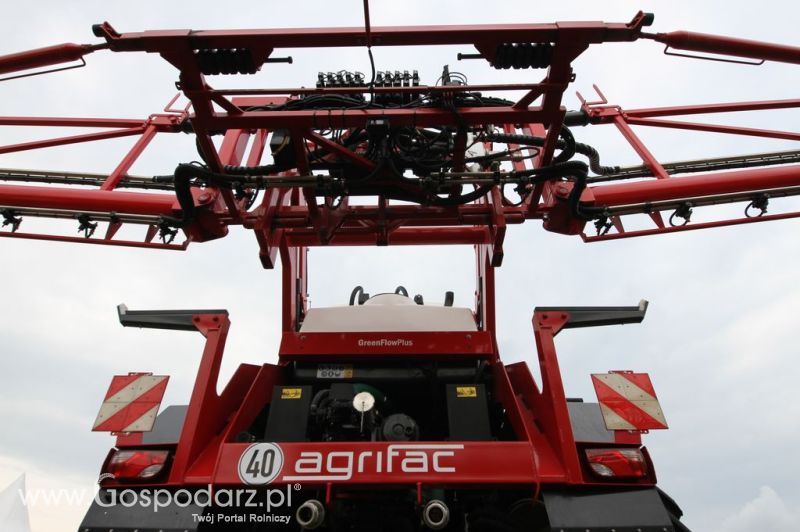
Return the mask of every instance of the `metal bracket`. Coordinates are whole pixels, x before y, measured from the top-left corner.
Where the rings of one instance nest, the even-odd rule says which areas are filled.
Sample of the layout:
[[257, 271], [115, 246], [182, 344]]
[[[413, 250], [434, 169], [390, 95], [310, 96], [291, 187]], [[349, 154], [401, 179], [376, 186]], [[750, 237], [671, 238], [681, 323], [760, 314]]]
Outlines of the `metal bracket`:
[[664, 55], [712, 61], [745, 65], [754, 66], [761, 66], [766, 60], [754, 61], [748, 61], [732, 59], [721, 57], [705, 56], [672, 52], [668, 51], [671, 47], [667, 44], [663, 50]]
[[649, 303], [645, 300], [641, 300], [638, 306], [560, 307], [535, 307], [535, 313], [552, 312], [559, 312], [568, 314], [568, 319], [561, 329], [589, 327], [611, 325], [619, 325], [633, 323], [641, 323], [645, 316]]
[[130, 311], [125, 304], [121, 304], [117, 307], [120, 323], [125, 327], [132, 327], [175, 330], [196, 330], [196, 326], [194, 322], [194, 316], [201, 314], [221, 314], [228, 315], [228, 311], [223, 309], [207, 310], [150, 310]]
[[79, 60], [81, 64], [77, 64], [40, 71], [32, 72], [21, 74], [0, 78], [0, 82], [36, 76], [58, 72], [63, 71], [75, 69], [82, 68], [86, 66], [86, 62], [84, 58], [80, 56]]

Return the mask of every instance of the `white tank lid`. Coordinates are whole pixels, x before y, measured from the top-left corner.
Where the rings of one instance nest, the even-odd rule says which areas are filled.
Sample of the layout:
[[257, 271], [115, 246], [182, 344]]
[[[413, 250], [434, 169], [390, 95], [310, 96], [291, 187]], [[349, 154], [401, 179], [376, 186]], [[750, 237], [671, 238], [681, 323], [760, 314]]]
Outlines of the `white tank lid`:
[[417, 305], [411, 298], [399, 294], [389, 293], [384, 293], [382, 294], [378, 294], [372, 297], [364, 303], [365, 306], [370, 305]]

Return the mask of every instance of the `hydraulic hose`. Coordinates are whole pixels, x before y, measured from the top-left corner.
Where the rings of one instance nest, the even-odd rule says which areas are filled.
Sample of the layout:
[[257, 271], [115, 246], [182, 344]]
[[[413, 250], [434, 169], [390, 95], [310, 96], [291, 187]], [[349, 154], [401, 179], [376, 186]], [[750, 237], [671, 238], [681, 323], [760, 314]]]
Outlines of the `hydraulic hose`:
[[[276, 171], [272, 165], [256, 167], [225, 166], [225, 174], [213, 172], [201, 166], [183, 163], [177, 166], [172, 176], [158, 176], [153, 179], [157, 182], [172, 182], [183, 213], [180, 223], [191, 221], [196, 215], [196, 209], [191, 191], [192, 183], [197, 180], [206, 184], [229, 189], [239, 185], [249, 184], [262, 186], [266, 183], [265, 176]], [[560, 161], [546, 167], [514, 172], [510, 175], [519, 178], [531, 177], [530, 184], [540, 183], [563, 177], [570, 178], [575, 183], [568, 199], [570, 209], [576, 217], [586, 218], [587, 213], [580, 208], [579, 201], [587, 182], [588, 166], [580, 161]], [[421, 189], [418, 194], [409, 192], [408, 200], [445, 207], [461, 205], [474, 201], [490, 192], [495, 183], [487, 183], [470, 192], [452, 197], [441, 197], [435, 194], [425, 194]], [[364, 181], [367, 181], [382, 169], [388, 167], [401, 183], [410, 185], [409, 180], [398, 171], [390, 157], [385, 157]], [[576, 153], [569, 147], [579, 145], [573, 142], [570, 133], [565, 133], [564, 149], [558, 158]], [[511, 142], [518, 142], [517, 137], [524, 137], [527, 142], [534, 138], [537, 143], [539, 138], [516, 135], [505, 135], [505, 137], [512, 138]]]
[[226, 174], [216, 173], [195, 164], [188, 164], [184, 163], [177, 166], [172, 176], [157, 176], [153, 178], [155, 182], [173, 182], [176, 196], [181, 207], [183, 214], [180, 221], [185, 223], [192, 220], [196, 214], [196, 209], [191, 191], [192, 180], [197, 179], [207, 184], [229, 189], [235, 186], [244, 184], [263, 185], [264, 181], [264, 176], [275, 172], [275, 167], [270, 165], [256, 167], [224, 166]]
[[566, 127], [563, 126], [559, 132], [559, 138], [561, 139], [556, 142], [556, 148], [561, 149], [561, 152], [553, 158], [553, 163], [556, 164], [568, 161], [576, 154], [576, 141], [570, 130]]
[[473, 201], [489, 193], [494, 185], [492, 184], [486, 184], [488, 185], [483, 185], [470, 192], [454, 197], [441, 197], [435, 194], [431, 196], [431, 204], [435, 206], [455, 206], [465, 204]]
[[[589, 168], [595, 173], [599, 175], [606, 175], [619, 172], [619, 166], [604, 166], [600, 164], [600, 156], [598, 151], [590, 145], [582, 143], [575, 142], [574, 137], [571, 132], [567, 127], [562, 127], [560, 134], [560, 138], [555, 147], [563, 151], [554, 159], [554, 163], [559, 163], [568, 161], [576, 153], [586, 156], [589, 160]], [[540, 137], [524, 135], [492, 133], [486, 136], [486, 140], [496, 142], [542, 147], [545, 141], [545, 137]]]
[[567, 162], [553, 165], [546, 167], [529, 170], [514, 172], [513, 175], [519, 177], [531, 177], [531, 184], [541, 183], [562, 177], [572, 178], [574, 185], [572, 190], [568, 198], [568, 203], [573, 216], [585, 219], [591, 219], [592, 214], [580, 207], [580, 198], [586, 187], [588, 172], [588, 166], [584, 163], [580, 161], [569, 161]]

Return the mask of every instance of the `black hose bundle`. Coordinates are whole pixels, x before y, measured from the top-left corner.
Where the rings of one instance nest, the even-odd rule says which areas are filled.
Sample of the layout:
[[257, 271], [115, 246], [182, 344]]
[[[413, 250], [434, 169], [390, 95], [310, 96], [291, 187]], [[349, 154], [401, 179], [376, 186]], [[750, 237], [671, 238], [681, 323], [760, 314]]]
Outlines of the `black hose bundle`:
[[[225, 166], [225, 174], [214, 172], [196, 164], [183, 163], [177, 166], [172, 176], [159, 176], [154, 179], [158, 182], [173, 182], [177, 198], [183, 212], [181, 224], [191, 220], [196, 216], [196, 209], [191, 191], [191, 185], [202, 184], [229, 189], [239, 186], [250, 185], [262, 187], [268, 184], [266, 176], [275, 172], [275, 167], [271, 165], [255, 167]], [[474, 201], [490, 192], [495, 184], [491, 183], [482, 185], [469, 192], [457, 196], [443, 197], [425, 192], [417, 181], [405, 177], [396, 168], [390, 158], [384, 158], [371, 174], [370, 178], [380, 170], [386, 169], [391, 171], [404, 194], [397, 199], [444, 207], [462, 205]], [[588, 168], [585, 163], [578, 161], [565, 161], [545, 167], [510, 173], [511, 178], [528, 179], [526, 183], [535, 184], [566, 177], [575, 183], [568, 199], [571, 211], [577, 216], [586, 217], [579, 207], [579, 199], [586, 186]]]
[[433, 194], [428, 201], [435, 206], [443, 206], [441, 207], [462, 205], [474, 201], [490, 192], [494, 185], [495, 184], [486, 184], [488, 185], [483, 185], [470, 192], [452, 197], [443, 197]]
[[571, 178], [574, 184], [568, 200], [570, 210], [574, 216], [585, 219], [591, 219], [593, 216], [580, 206], [580, 198], [586, 187], [588, 174], [588, 166], [584, 163], [580, 161], [567, 161], [540, 168], [515, 172], [511, 175], [519, 177], [531, 177], [530, 184], [542, 183], [560, 178]]
[[[389, 198], [442, 207], [458, 206], [472, 202], [488, 194], [495, 185], [508, 183], [509, 178], [523, 188], [535, 184], [562, 179], [575, 183], [568, 199], [570, 210], [576, 217], [587, 218], [593, 215], [579, 206], [580, 197], [586, 186], [589, 168], [600, 174], [618, 172], [618, 168], [600, 166], [598, 153], [593, 147], [576, 142], [569, 128], [562, 127], [556, 147], [560, 150], [550, 166], [500, 174], [495, 181], [476, 186], [474, 190], [461, 194], [456, 183], [449, 195], [444, 198], [441, 186], [447, 183], [406, 177], [402, 173], [409, 165], [415, 170], [424, 172], [447, 163], [446, 159], [431, 158], [430, 151], [445, 157], [453, 148], [450, 132], [447, 128], [437, 131], [401, 129], [388, 137], [373, 138], [373, 133], [360, 129], [354, 130], [341, 143], [346, 146], [369, 140], [366, 156], [376, 162], [375, 168], [364, 175], [354, 173], [346, 182], [352, 194], [381, 194]], [[191, 186], [205, 185], [234, 190], [243, 195], [245, 186], [260, 188], [276, 185], [268, 178], [285, 169], [277, 165], [255, 166], [225, 166], [222, 173], [217, 173], [198, 163], [178, 165], [172, 176], [156, 177], [156, 182], [173, 182], [178, 201], [183, 211], [181, 222], [189, 221], [197, 215]], [[532, 136], [491, 133], [482, 138], [486, 140], [529, 146], [544, 146], [545, 138]], [[577, 152], [588, 157], [590, 165], [572, 159]]]
[[193, 197], [191, 193], [191, 186], [196, 182], [221, 188], [232, 189], [238, 186], [253, 185], [260, 187], [265, 184], [265, 176], [275, 172], [275, 167], [271, 165], [254, 167], [230, 166], [224, 166], [225, 174], [217, 173], [197, 164], [182, 163], [177, 166], [172, 176], [154, 176], [154, 182], [173, 182], [176, 196], [183, 212], [180, 222], [184, 223], [193, 219], [196, 213]]
[[[562, 126], [556, 146], [556, 148], [562, 150], [560, 154], [554, 158], [554, 162], [564, 162], [569, 160], [576, 153], [586, 156], [589, 160], [589, 168], [595, 173], [599, 175], [604, 175], [613, 174], [619, 172], [619, 166], [602, 166], [600, 163], [600, 156], [597, 150], [590, 145], [576, 142], [570, 130], [566, 127]], [[542, 147], [545, 141], [545, 137], [499, 133], [490, 133], [484, 138], [488, 141]]]

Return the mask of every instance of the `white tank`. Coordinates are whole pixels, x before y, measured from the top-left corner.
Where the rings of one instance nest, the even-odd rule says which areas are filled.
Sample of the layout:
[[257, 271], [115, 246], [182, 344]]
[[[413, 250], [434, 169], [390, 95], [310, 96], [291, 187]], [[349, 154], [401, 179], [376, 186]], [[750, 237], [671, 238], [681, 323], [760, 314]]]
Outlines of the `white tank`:
[[313, 308], [308, 311], [300, 331], [307, 332], [416, 332], [476, 331], [477, 327], [472, 310], [468, 308], [433, 305], [418, 305], [410, 298], [399, 294], [385, 293], [373, 296], [362, 305]]

